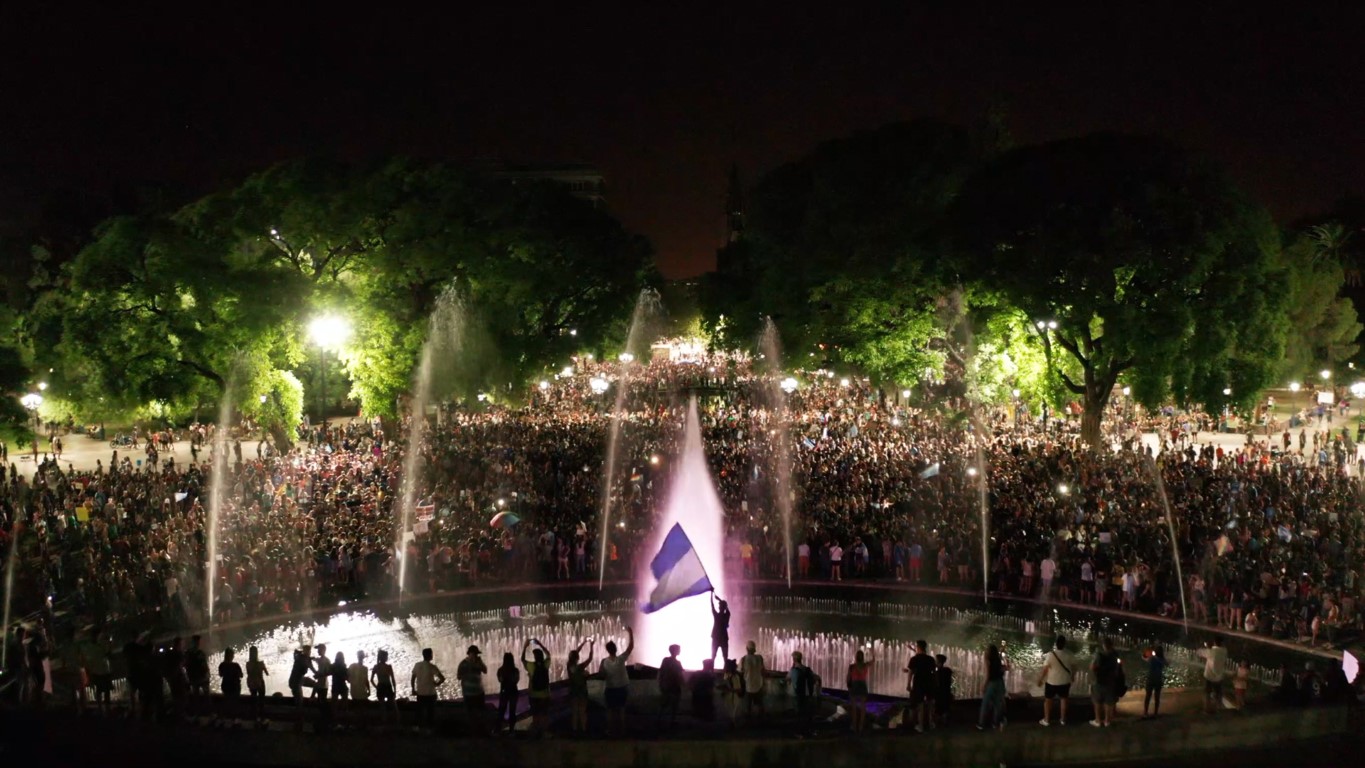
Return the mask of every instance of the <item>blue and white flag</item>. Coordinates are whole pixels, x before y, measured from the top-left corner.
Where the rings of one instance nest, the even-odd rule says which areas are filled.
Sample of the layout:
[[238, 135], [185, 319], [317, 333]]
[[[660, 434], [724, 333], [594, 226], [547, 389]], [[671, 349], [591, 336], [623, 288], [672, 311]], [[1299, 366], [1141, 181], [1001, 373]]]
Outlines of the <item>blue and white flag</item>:
[[676, 522], [665, 538], [659, 552], [651, 563], [651, 570], [657, 582], [650, 595], [650, 601], [641, 609], [646, 613], [652, 613], [679, 599], [711, 591], [712, 586], [697, 553], [680, 525]]
[[940, 462], [935, 462], [919, 474], [920, 479], [928, 479], [938, 475], [940, 472]]

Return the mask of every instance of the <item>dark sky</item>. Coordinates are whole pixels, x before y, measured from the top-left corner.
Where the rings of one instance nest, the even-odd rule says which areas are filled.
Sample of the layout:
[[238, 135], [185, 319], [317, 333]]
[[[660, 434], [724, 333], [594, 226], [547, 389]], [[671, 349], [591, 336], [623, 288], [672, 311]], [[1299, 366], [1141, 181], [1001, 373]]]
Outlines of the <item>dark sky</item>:
[[592, 3], [557, 3], [488, 11], [388, 12], [388, 3], [366, 3], [361, 14], [338, 2], [309, 11], [237, 3], [218, 14], [181, 6], [157, 14], [120, 3], [115, 10], [64, 13], [13, 1], [0, 8], [0, 203], [11, 220], [47, 190], [67, 185], [99, 195], [137, 183], [169, 184], [195, 194], [290, 156], [322, 151], [358, 158], [391, 153], [518, 162], [583, 160], [601, 167], [609, 182], [609, 205], [627, 226], [652, 238], [666, 276], [687, 276], [709, 269], [723, 234], [722, 206], [728, 167], [737, 162], [747, 182], [823, 140], [896, 120], [931, 116], [970, 124], [982, 120], [990, 104], [1004, 104], [1017, 140], [1035, 141], [1103, 129], [1164, 134], [1222, 161], [1254, 193], [1285, 220], [1320, 210], [1344, 194], [1365, 192], [1365, 62], [1360, 39], [1365, 10], [1347, 7], [1255, 9], [1248, 3], [1137, 4], [1093, 3], [1074, 9], [1050, 3], [986, 4], [824, 4], [837, 11], [810, 13], [800, 4], [635, 3], [633, 11]]

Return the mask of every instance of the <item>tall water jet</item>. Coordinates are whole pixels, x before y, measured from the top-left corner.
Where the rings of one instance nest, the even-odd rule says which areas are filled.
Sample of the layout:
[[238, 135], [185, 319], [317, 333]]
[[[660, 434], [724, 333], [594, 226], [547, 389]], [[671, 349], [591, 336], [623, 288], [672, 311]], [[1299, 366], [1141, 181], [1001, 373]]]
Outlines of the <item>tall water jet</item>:
[[209, 502], [206, 514], [205, 526], [207, 542], [206, 585], [206, 613], [210, 629], [214, 620], [218, 565], [218, 546], [219, 528], [224, 500], [224, 488], [229, 479], [230, 464], [228, 458], [229, 447], [228, 440], [232, 407], [232, 385], [230, 381], [224, 388], [211, 450], [212, 463], [209, 490]]
[[[10, 643], [10, 621], [13, 596], [15, 564], [17, 560], [18, 541], [24, 527], [22, 522], [15, 524], [13, 529], [6, 560], [4, 586], [3, 622], [0, 626], [0, 670], [9, 670], [7, 655]], [[27, 520], [27, 509], [25, 511], [20, 520]]]
[[608, 541], [610, 532], [612, 501], [619, 454], [622, 417], [627, 405], [631, 374], [636, 363], [645, 364], [651, 343], [658, 334], [654, 324], [661, 314], [661, 305], [658, 292], [651, 288], [646, 288], [641, 291], [634, 309], [625, 347], [620, 356], [615, 400], [609, 428], [601, 504], [601, 522], [599, 563], [599, 590], [603, 588], [608, 557]]
[[431, 397], [435, 366], [438, 352], [454, 352], [464, 343], [465, 319], [464, 307], [454, 286], [450, 286], [437, 298], [435, 307], [430, 317], [428, 335], [423, 345], [409, 406], [408, 438], [403, 462], [402, 489], [394, 546], [399, 565], [398, 576], [399, 600], [403, 599], [407, 586], [407, 538], [413, 529], [415, 511], [418, 499], [419, 475], [422, 469], [421, 452], [427, 424], [427, 410]]
[[[637, 580], [640, 590], [637, 604], [644, 605], [655, 582], [649, 570], [649, 562], [674, 524], [679, 522], [689, 538], [718, 596], [729, 598], [723, 555], [725, 513], [711, 477], [704, 450], [696, 400], [690, 400], [682, 444], [667, 491], [667, 498], [648, 541]], [[681, 659], [688, 668], [698, 669], [710, 650], [712, 620], [709, 595], [699, 595], [679, 600], [654, 613], [636, 615], [635, 624], [639, 654], [636, 659], [652, 665], [667, 655], [669, 645], [675, 643], [682, 645]], [[744, 615], [735, 612], [730, 625], [731, 655], [738, 655], [736, 645], [742, 648], [745, 637]]]
[[789, 589], [792, 582], [793, 543], [791, 526], [792, 516], [792, 502], [790, 418], [787, 402], [788, 389], [795, 390], [796, 380], [782, 378], [782, 354], [780, 338], [771, 317], [766, 317], [760, 340], [760, 347], [764, 360], [765, 383], [762, 389], [771, 416], [766, 436], [771, 462], [769, 472], [772, 501], [780, 514], [782, 522], [784, 573]]
[[1170, 539], [1171, 552], [1175, 569], [1181, 602], [1181, 614], [1185, 635], [1188, 636], [1189, 631], [1188, 608], [1186, 599], [1185, 586], [1173, 518], [1160, 469], [1154, 458], [1147, 457], [1148, 467], [1152, 474], [1164, 512]]

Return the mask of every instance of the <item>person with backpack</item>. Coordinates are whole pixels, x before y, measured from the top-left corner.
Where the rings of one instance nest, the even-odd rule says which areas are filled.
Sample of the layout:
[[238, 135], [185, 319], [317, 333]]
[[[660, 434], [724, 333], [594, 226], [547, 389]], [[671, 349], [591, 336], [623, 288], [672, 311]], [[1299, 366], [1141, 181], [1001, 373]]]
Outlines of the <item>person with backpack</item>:
[[[550, 698], [550, 677], [549, 672], [551, 661], [548, 649], [537, 639], [529, 639], [524, 642], [521, 657], [522, 665], [526, 670], [529, 682], [529, 698], [532, 721], [532, 730], [539, 735], [544, 731]], [[532, 650], [532, 658], [528, 660], [527, 651], [533, 644], [538, 647]]]
[[1066, 649], [1067, 639], [1059, 634], [1055, 641], [1054, 647], [1045, 658], [1039, 681], [1044, 686], [1044, 715], [1039, 724], [1046, 727], [1051, 725], [1052, 704], [1054, 700], [1059, 701], [1059, 725], [1065, 726], [1070, 688], [1074, 678], [1073, 670], [1076, 665], [1071, 653]]
[[1094, 718], [1088, 723], [1093, 727], [1110, 727], [1117, 700], [1121, 673], [1119, 660], [1111, 638], [1106, 637], [1103, 641], [1101, 651], [1097, 653], [1091, 665], [1092, 687], [1092, 700], [1095, 712]]
[[792, 654], [792, 665], [789, 671], [788, 676], [794, 696], [798, 733], [803, 733], [808, 729], [812, 711], [812, 705], [818, 693], [819, 689], [817, 682], [818, 676], [809, 666], [805, 665], [802, 652], [795, 650]]

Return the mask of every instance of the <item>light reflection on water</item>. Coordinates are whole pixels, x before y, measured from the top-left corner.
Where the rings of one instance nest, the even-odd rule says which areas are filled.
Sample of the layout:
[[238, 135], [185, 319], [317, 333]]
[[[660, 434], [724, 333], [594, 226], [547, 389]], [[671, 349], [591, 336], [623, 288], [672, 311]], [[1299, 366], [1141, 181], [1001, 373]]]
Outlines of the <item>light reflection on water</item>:
[[[788, 669], [792, 651], [800, 650], [828, 688], [843, 688], [846, 669], [858, 648], [870, 648], [874, 663], [869, 682], [874, 694], [905, 695], [905, 667], [916, 639], [927, 639], [930, 654], [944, 653], [955, 672], [955, 690], [958, 697], [978, 697], [984, 682], [984, 649], [988, 643], [1002, 643], [1012, 666], [1006, 685], [1011, 692], [1039, 692], [1035, 684], [1054, 631], [1067, 634], [1076, 661], [1074, 695], [1089, 693], [1088, 666], [1099, 640], [1084, 627], [1055, 621], [1045, 623], [985, 612], [931, 606], [782, 598], [736, 598], [731, 604], [750, 615], [751, 635], [770, 668]], [[552, 680], [563, 679], [567, 653], [586, 639], [596, 641], [594, 671], [607, 639], [625, 648], [623, 621], [634, 613], [631, 600], [519, 606], [502, 610], [389, 617], [365, 611], [341, 612], [320, 623], [286, 625], [235, 640], [239, 660], [246, 660], [245, 647], [256, 645], [270, 672], [266, 690], [286, 694], [293, 650], [303, 643], [326, 643], [329, 660], [340, 650], [349, 665], [362, 649], [371, 668], [380, 649], [387, 650], [399, 684], [398, 695], [408, 694], [409, 670], [428, 646], [448, 679], [441, 691], [442, 698], [459, 698], [455, 669], [469, 645], [478, 645], [490, 670], [484, 679], [485, 691], [497, 691], [495, 672], [507, 651], [519, 661], [525, 639], [538, 638], [551, 653]], [[1166, 644], [1166, 686], [1201, 685], [1202, 663], [1191, 649]], [[1115, 635], [1130, 687], [1141, 690], [1147, 671], [1139, 653], [1149, 642], [1125, 632]], [[1253, 666], [1251, 680], [1266, 683], [1277, 680], [1278, 670]], [[657, 667], [660, 660], [636, 652], [631, 662]], [[742, 655], [744, 639], [734, 637], [731, 655]]]

